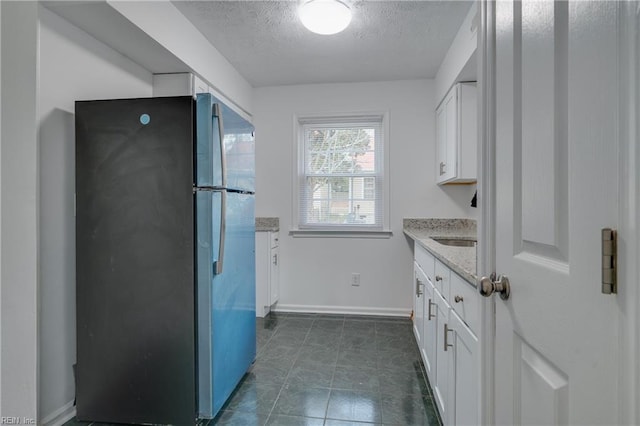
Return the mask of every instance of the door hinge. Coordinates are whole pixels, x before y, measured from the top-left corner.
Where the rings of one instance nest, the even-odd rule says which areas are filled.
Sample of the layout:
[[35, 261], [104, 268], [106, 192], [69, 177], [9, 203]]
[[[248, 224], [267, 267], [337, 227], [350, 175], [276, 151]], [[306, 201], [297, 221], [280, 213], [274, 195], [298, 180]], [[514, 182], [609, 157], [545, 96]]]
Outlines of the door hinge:
[[602, 294], [617, 294], [617, 234], [616, 230], [609, 228], [602, 228]]

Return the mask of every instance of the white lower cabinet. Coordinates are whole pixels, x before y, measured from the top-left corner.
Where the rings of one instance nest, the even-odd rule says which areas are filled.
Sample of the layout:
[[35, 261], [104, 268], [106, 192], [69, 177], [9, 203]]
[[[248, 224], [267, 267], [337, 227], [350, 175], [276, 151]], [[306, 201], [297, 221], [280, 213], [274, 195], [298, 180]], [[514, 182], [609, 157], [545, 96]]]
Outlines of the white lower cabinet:
[[423, 341], [420, 350], [428, 378], [431, 383], [435, 383], [436, 371], [435, 372], [436, 364], [437, 336], [438, 328], [438, 309], [435, 298], [437, 294], [432, 283], [429, 280], [425, 286], [425, 304]]
[[427, 280], [424, 273], [416, 262], [414, 262], [414, 301], [413, 310], [414, 316], [413, 323], [414, 333], [418, 346], [422, 347], [423, 343], [422, 343], [424, 336], [424, 292], [426, 285], [425, 286]]
[[269, 278], [269, 305], [272, 306], [279, 300], [279, 266], [280, 262], [279, 247], [279, 232], [270, 232], [269, 235], [270, 246], [269, 255], [270, 259]]
[[478, 425], [478, 346], [478, 339], [462, 320], [455, 311], [451, 311], [449, 319], [450, 340], [452, 345], [449, 349], [453, 356], [453, 363], [449, 367], [449, 398], [450, 406], [448, 424], [463, 425]]
[[451, 386], [449, 374], [449, 370], [452, 363], [453, 353], [449, 348], [450, 342], [448, 339], [450, 333], [447, 332], [450, 308], [448, 303], [436, 289], [435, 294], [435, 301], [437, 312], [437, 319], [436, 330], [437, 334], [436, 341], [436, 375], [435, 380], [431, 384], [436, 403], [440, 412], [444, 425], [455, 424], [450, 422], [450, 395], [449, 390]]
[[[442, 418], [444, 425], [478, 425], [478, 385], [479, 373], [478, 340], [473, 330], [478, 328], [478, 296], [473, 288], [463, 279], [441, 262], [437, 260], [421, 246], [415, 243], [415, 257], [421, 261], [414, 262], [414, 283], [415, 287], [414, 308], [414, 330], [428, 378], [433, 391], [435, 401]], [[435, 271], [434, 277], [443, 277], [436, 282], [431, 281], [423, 269]]]
[[256, 244], [256, 249], [255, 253], [256, 263], [256, 317], [264, 317], [270, 312], [271, 306], [277, 302], [279, 297], [279, 234], [277, 231], [255, 232]]

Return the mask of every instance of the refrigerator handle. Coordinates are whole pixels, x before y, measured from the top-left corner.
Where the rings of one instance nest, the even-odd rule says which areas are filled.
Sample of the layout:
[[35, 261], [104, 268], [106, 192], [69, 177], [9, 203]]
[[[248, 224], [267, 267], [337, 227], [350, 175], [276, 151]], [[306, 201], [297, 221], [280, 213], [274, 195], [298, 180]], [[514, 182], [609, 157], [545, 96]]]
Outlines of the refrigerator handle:
[[214, 274], [217, 275], [221, 274], [223, 271], [224, 253], [225, 247], [226, 225], [226, 200], [227, 192], [223, 190], [224, 191], [220, 191], [221, 195], [221, 202], [220, 231], [219, 244], [218, 259], [215, 263], [214, 268]]
[[220, 104], [213, 104], [213, 113], [216, 118], [217, 116], [218, 122], [219, 138], [221, 162], [221, 186], [225, 189], [227, 185], [226, 162], [226, 156], [224, 146], [224, 134], [223, 119]]

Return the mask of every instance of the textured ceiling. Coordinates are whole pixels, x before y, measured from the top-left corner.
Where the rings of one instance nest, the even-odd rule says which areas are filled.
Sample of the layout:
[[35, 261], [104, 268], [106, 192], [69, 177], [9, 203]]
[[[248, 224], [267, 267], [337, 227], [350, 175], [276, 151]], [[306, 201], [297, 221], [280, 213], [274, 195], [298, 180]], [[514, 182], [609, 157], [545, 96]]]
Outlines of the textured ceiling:
[[254, 87], [295, 84], [397, 80], [424, 78], [433, 78], [471, 5], [470, 1], [366, 1], [358, 0], [347, 2], [353, 9], [353, 18], [350, 26], [343, 33], [327, 36], [316, 35], [304, 28], [297, 17], [298, 1], [173, 1], [174, 5], [184, 14]]

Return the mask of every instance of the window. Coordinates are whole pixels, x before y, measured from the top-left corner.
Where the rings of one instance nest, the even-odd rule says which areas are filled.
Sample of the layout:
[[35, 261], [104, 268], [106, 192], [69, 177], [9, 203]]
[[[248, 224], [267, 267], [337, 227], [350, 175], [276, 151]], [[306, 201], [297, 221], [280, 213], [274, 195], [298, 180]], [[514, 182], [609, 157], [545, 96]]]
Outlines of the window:
[[386, 227], [385, 201], [386, 185], [384, 174], [384, 144], [383, 129], [384, 115], [368, 116], [305, 118], [298, 119], [298, 169], [297, 184], [298, 188], [297, 219], [298, 230], [331, 231], [383, 231]]
[[363, 196], [365, 200], [368, 200], [375, 199], [375, 178], [369, 177], [365, 177], [364, 180], [363, 186], [364, 190], [364, 194]]

